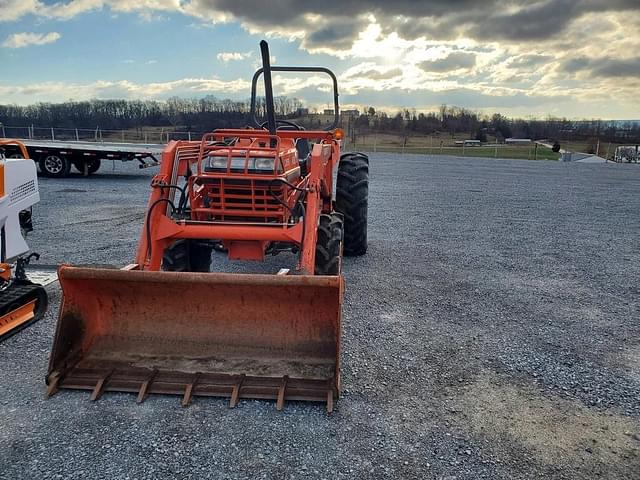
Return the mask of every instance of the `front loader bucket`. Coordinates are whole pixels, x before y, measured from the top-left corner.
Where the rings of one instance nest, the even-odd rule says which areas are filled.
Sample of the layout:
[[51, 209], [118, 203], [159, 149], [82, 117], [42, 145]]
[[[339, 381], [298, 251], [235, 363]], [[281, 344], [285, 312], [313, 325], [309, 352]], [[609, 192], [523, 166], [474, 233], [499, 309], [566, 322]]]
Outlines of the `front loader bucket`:
[[47, 378], [49, 396], [60, 388], [91, 390], [94, 401], [105, 391], [136, 392], [140, 402], [149, 394], [158, 393], [183, 395], [182, 404], [187, 406], [193, 395], [231, 397], [231, 406], [235, 406], [240, 398], [276, 399], [279, 410], [286, 400], [325, 401], [330, 412], [338, 395], [342, 289], [342, 277], [165, 272], [87, 268], [64, 266], [58, 271], [63, 297]]

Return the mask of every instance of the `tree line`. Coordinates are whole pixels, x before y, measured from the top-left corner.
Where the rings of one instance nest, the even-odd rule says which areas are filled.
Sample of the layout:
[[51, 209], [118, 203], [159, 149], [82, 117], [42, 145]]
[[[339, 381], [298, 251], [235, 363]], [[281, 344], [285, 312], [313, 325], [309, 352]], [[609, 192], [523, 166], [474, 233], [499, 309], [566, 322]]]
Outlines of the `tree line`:
[[[198, 99], [171, 98], [165, 101], [147, 100], [104, 100], [70, 101], [59, 103], [38, 103], [26, 106], [10, 105], [0, 105], [0, 123], [11, 126], [22, 126], [76, 128], [128, 129], [147, 127], [172, 127], [176, 130], [195, 131], [208, 131], [217, 128], [237, 128], [247, 125], [251, 102], [216, 98], [214, 95]], [[498, 113], [485, 115], [460, 107], [442, 105], [437, 111], [427, 112], [405, 109], [392, 114], [370, 107], [356, 115], [342, 116], [342, 127], [358, 134], [377, 131], [392, 132], [405, 135], [444, 133], [454, 135], [461, 133], [485, 142], [488, 135], [494, 136], [499, 140], [510, 137], [559, 140], [586, 140], [594, 138], [604, 141], [623, 143], [640, 143], [640, 122], [603, 121], [599, 120], [570, 120], [563, 118], [528, 119], [510, 118]], [[282, 96], [274, 98], [276, 114], [280, 117], [294, 119], [307, 128], [316, 128], [329, 120], [315, 114], [316, 110], [312, 109], [310, 114], [299, 99]], [[256, 100], [256, 115], [262, 119], [266, 111], [264, 97]]]
[[495, 136], [498, 141], [511, 137], [537, 139], [548, 139], [556, 141], [569, 140], [588, 140], [594, 138], [604, 141], [629, 143], [640, 142], [640, 121], [571, 120], [564, 118], [549, 117], [542, 119], [530, 119], [510, 118], [498, 113], [484, 115], [461, 107], [442, 105], [437, 111], [424, 113], [413, 110], [404, 109], [393, 115], [376, 111], [374, 107], [370, 107], [358, 116], [352, 119], [352, 126], [358, 133], [367, 132], [393, 132], [401, 134], [419, 133], [424, 134], [445, 133], [455, 135], [459, 133], [466, 134], [471, 138], [486, 142], [488, 135]]
[[[26, 106], [12, 105], [0, 105], [0, 123], [12, 126], [55, 127], [64, 128], [99, 128], [116, 130], [156, 126], [170, 126], [188, 131], [202, 131], [217, 128], [232, 128], [246, 125], [250, 107], [250, 101], [238, 101], [209, 96], [199, 99], [186, 99], [174, 97], [166, 101], [144, 100], [104, 100], [70, 101], [59, 103], [38, 103]], [[297, 98], [277, 97], [274, 100], [276, 115], [290, 117], [301, 108], [302, 104]], [[264, 98], [256, 98], [256, 114], [259, 118], [263, 117], [266, 109]]]

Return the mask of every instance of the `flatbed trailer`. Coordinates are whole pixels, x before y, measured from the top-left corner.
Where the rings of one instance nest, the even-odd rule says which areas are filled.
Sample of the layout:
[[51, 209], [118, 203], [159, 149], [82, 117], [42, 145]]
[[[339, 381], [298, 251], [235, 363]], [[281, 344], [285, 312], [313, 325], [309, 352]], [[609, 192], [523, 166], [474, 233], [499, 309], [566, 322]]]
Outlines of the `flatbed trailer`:
[[[38, 163], [41, 175], [50, 177], [59, 178], [68, 176], [72, 166], [82, 174], [87, 175], [95, 173], [99, 168], [102, 160], [133, 161], [138, 161], [141, 169], [159, 165], [159, 159], [165, 146], [161, 144], [145, 144], [123, 143], [39, 140], [19, 139], [27, 148], [30, 157]], [[16, 157], [21, 155], [17, 147], [7, 146], [5, 154], [8, 157]]]

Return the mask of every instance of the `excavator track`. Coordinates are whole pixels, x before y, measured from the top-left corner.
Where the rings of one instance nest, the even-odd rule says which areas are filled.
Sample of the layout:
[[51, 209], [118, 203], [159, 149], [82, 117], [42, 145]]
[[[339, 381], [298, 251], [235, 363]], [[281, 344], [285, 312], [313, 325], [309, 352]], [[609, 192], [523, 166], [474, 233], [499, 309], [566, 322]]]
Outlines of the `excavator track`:
[[2, 341], [43, 318], [47, 308], [48, 303], [48, 299], [46, 291], [41, 285], [25, 282], [22, 282], [13, 284], [3, 291], [0, 291], [0, 341]]

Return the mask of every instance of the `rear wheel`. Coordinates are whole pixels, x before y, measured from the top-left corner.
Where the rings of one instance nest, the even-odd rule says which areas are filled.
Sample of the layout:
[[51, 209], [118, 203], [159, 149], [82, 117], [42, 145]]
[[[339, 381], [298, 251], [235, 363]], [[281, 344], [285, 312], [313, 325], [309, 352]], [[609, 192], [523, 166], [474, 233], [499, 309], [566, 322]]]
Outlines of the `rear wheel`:
[[339, 275], [341, 271], [343, 244], [343, 217], [338, 213], [329, 214], [321, 214], [319, 220], [315, 259], [315, 275]]
[[93, 173], [97, 172], [100, 167], [101, 163], [101, 159], [93, 159], [91, 160], [87, 160], [73, 161], [73, 165], [80, 173], [84, 174], [84, 168], [85, 162], [87, 165], [87, 170], [89, 174], [93, 174]]
[[40, 169], [42, 174], [49, 177], [60, 178], [68, 176], [71, 168], [71, 163], [68, 158], [54, 154], [50, 154], [41, 157], [39, 160]]
[[180, 239], [164, 250], [162, 265], [162, 270], [166, 271], [187, 272], [209, 272], [210, 268], [212, 247], [199, 242], [196, 240]]
[[336, 200], [335, 207], [338, 212], [344, 215], [344, 254], [348, 256], [357, 256], [365, 254], [367, 249], [367, 229], [369, 161], [367, 156], [361, 153], [347, 153], [342, 155], [339, 163], [337, 177]]

